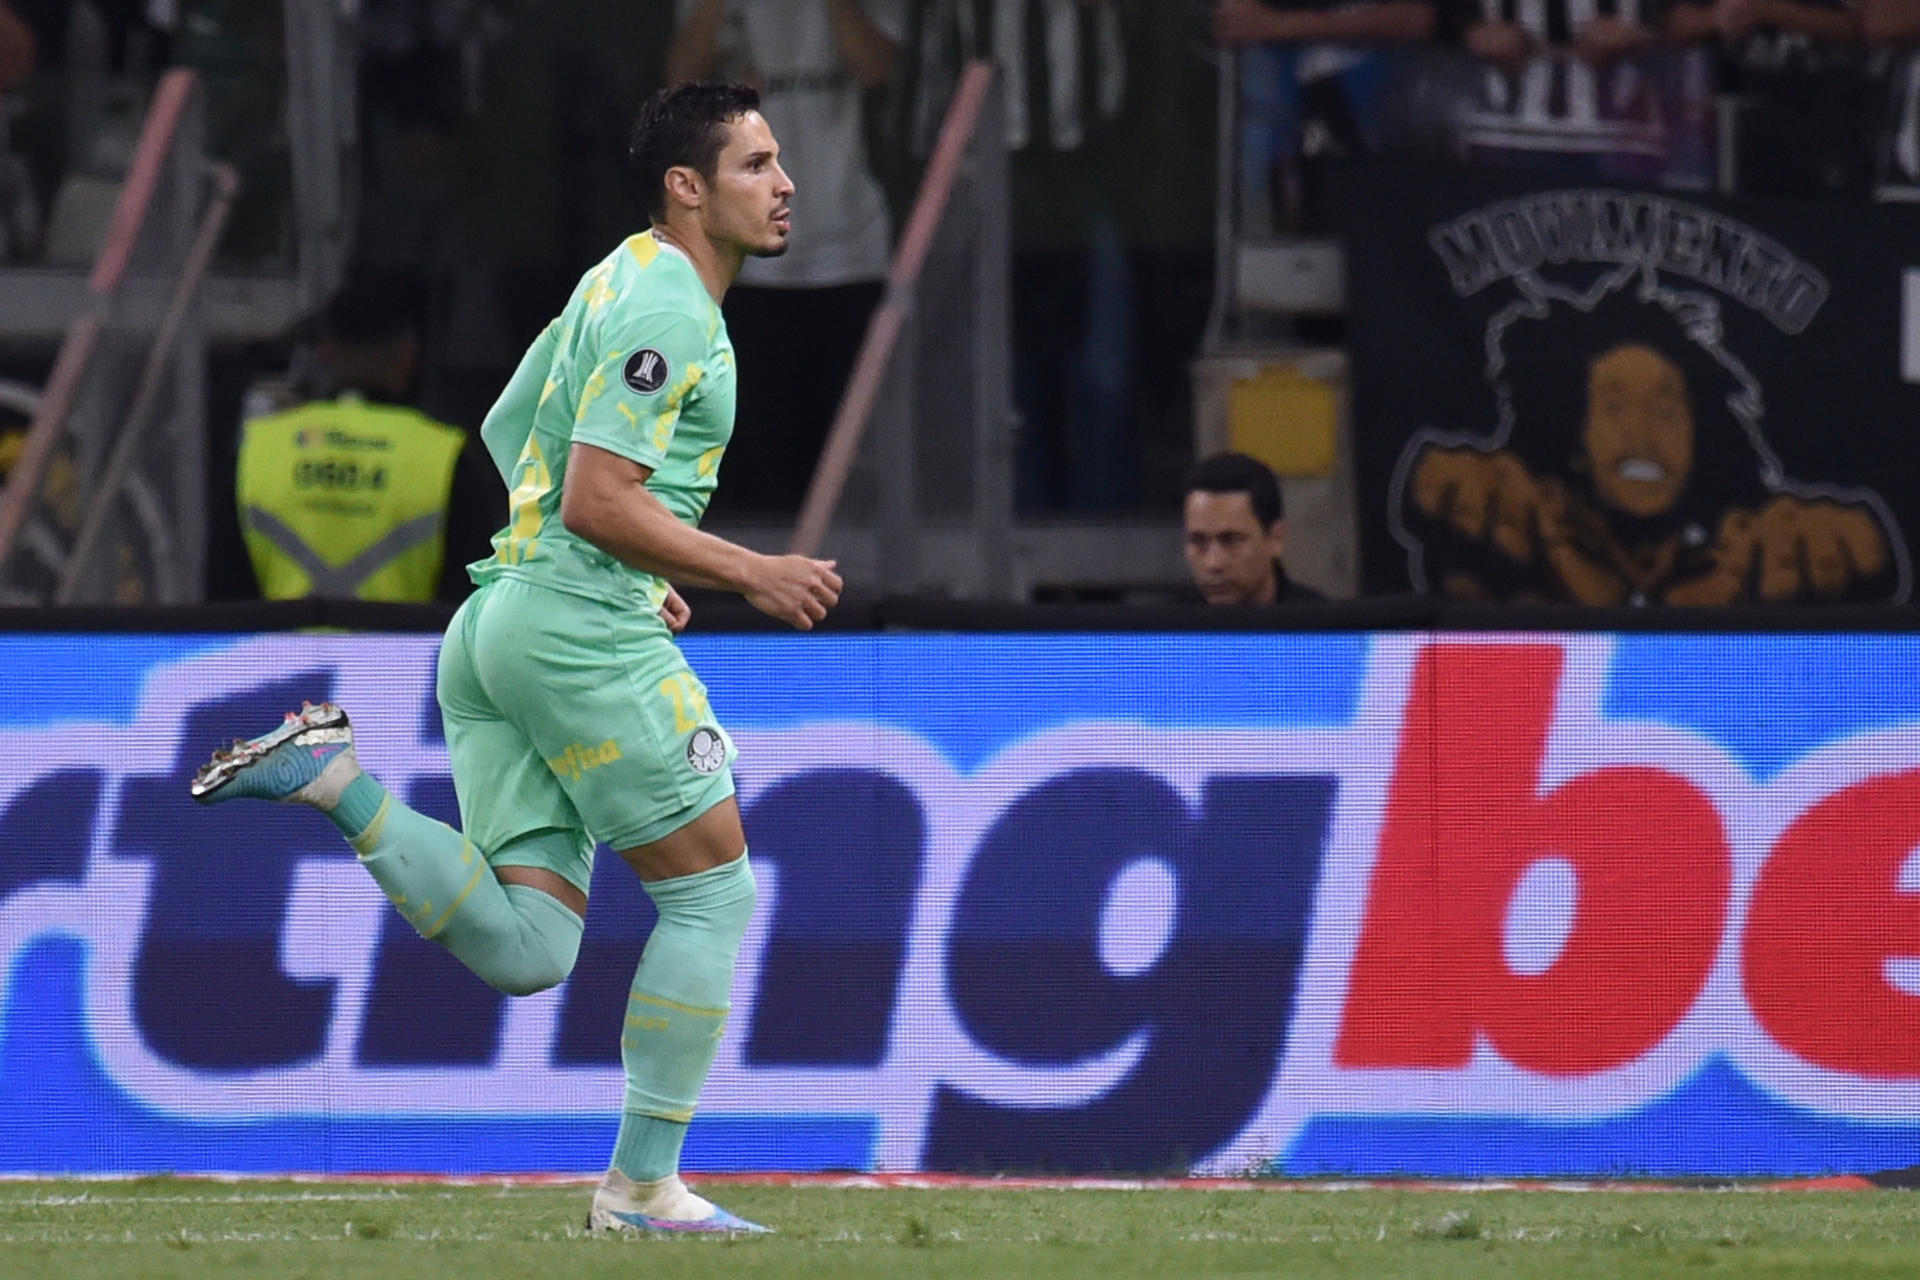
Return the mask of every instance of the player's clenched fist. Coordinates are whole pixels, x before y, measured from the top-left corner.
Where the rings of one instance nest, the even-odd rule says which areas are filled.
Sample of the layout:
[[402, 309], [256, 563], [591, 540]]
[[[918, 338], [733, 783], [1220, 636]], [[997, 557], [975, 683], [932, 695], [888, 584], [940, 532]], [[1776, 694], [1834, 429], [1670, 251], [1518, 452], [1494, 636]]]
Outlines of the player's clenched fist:
[[843, 584], [835, 569], [836, 561], [815, 559], [797, 555], [764, 556], [760, 561], [756, 580], [743, 594], [752, 606], [801, 630], [811, 629], [838, 600]]
[[683, 633], [690, 621], [691, 610], [684, 598], [680, 596], [676, 589], [669, 585], [659, 613], [671, 633], [677, 635]]
[[1550, 495], [1516, 456], [1505, 452], [1489, 454], [1473, 448], [1435, 446], [1424, 452], [1414, 467], [1410, 492], [1415, 508], [1470, 540], [1489, 542], [1515, 561], [1530, 562], [1534, 556], [1534, 536], [1541, 510]]

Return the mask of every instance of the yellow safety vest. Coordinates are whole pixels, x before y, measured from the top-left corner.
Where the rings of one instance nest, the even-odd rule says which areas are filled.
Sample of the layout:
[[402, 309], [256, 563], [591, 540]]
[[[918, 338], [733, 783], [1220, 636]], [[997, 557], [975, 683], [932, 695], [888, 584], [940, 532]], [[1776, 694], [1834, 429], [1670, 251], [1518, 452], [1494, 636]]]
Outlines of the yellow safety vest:
[[444, 559], [446, 514], [465, 433], [410, 409], [346, 398], [303, 405], [249, 421], [243, 428], [237, 463], [237, 497], [243, 534], [263, 596], [268, 599], [321, 598], [421, 602], [434, 599]]

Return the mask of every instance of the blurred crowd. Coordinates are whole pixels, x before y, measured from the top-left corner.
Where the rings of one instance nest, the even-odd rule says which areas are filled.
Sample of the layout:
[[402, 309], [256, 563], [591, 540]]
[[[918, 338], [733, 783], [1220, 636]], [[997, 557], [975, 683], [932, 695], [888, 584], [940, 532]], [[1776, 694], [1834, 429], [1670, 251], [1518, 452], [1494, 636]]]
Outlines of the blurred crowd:
[[1250, 226], [1280, 232], [1323, 229], [1329, 216], [1323, 181], [1328, 161], [1357, 155], [1411, 153], [1545, 170], [1551, 174], [1800, 199], [1911, 200], [1920, 189], [1920, 93], [1912, 44], [1920, 35], [1920, 5], [1911, 0], [1374, 0], [1357, 4], [1223, 0], [1214, 8], [1214, 29], [1221, 42], [1237, 47], [1241, 216]]
[[[1326, 174], [1343, 157], [1403, 152], [1544, 169], [1563, 175], [1804, 198], [1904, 200], [1920, 194], [1920, 0], [799, 0], [338, 0], [351, 22], [351, 276], [408, 299], [419, 351], [404, 399], [437, 420], [473, 430], [527, 341], [558, 308], [581, 270], [637, 225], [623, 167], [623, 132], [637, 100], [673, 76], [728, 76], [760, 86], [800, 189], [793, 260], [750, 273], [728, 305], [744, 367], [741, 420], [779, 422], [744, 451], [715, 515], [791, 517], [960, 67], [978, 57], [1000, 69], [1013, 193], [1018, 504], [1025, 513], [1172, 511], [1193, 452], [1191, 376], [1212, 297], [1217, 201], [1231, 200], [1233, 235], [1255, 237], [1337, 231]], [[240, 167], [245, 193], [222, 255], [228, 267], [284, 266], [294, 248], [283, 5], [255, 0], [0, 0], [0, 263], [81, 263], [97, 241], [156, 69], [184, 62], [206, 74], [209, 149]], [[261, 367], [224, 377], [228, 454]], [[301, 331], [263, 357], [297, 382], [316, 335]], [[1218, 181], [1216, 140], [1225, 128], [1234, 139], [1238, 171]], [[1219, 75], [1231, 70], [1236, 119], [1218, 120]]]

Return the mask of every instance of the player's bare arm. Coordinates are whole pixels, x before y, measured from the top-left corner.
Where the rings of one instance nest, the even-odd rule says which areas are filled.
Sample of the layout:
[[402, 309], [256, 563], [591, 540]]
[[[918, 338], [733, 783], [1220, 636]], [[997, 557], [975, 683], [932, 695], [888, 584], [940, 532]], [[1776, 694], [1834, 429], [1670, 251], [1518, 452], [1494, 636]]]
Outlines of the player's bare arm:
[[791, 555], [766, 556], [680, 522], [645, 486], [652, 469], [591, 445], [577, 442], [572, 445], [562, 493], [561, 518], [569, 530], [629, 566], [685, 584], [739, 592], [757, 609], [803, 630], [811, 629], [837, 601], [843, 584], [832, 562]]
[[847, 73], [864, 88], [875, 89], [885, 86], [892, 78], [899, 54], [898, 45], [862, 11], [856, 0], [828, 0], [827, 8], [841, 62]]

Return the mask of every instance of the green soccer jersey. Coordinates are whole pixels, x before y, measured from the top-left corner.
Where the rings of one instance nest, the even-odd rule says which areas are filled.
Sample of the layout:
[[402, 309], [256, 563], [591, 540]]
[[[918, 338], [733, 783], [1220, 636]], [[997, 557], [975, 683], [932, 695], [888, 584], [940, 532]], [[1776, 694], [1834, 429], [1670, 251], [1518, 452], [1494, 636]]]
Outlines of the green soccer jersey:
[[733, 353], [720, 312], [688, 259], [647, 232], [631, 238], [585, 275], [564, 309], [531, 346], [483, 424], [482, 437], [510, 492], [508, 525], [493, 539], [495, 554], [468, 567], [476, 584], [507, 576], [588, 598], [658, 611], [668, 591], [665, 580], [621, 563], [565, 528], [559, 510], [570, 445], [577, 442], [596, 446], [653, 469], [646, 487], [679, 519], [697, 525], [717, 483], [719, 463], [732, 431], [736, 403]]

